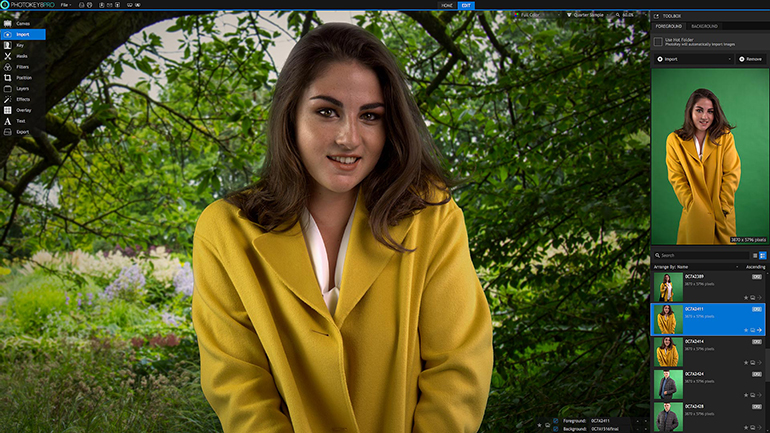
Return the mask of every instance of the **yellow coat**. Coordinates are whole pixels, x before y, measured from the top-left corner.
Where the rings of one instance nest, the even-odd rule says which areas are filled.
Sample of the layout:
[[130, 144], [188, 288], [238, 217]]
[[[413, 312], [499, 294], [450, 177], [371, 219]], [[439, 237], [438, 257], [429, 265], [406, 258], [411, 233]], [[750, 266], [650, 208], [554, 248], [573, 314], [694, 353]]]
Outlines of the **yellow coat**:
[[657, 357], [660, 367], [676, 367], [678, 363], [679, 357], [678, 352], [675, 346], [671, 346], [667, 352], [663, 349], [659, 347], [657, 349]]
[[739, 184], [741, 172], [740, 159], [736, 150], [733, 134], [728, 132], [718, 139], [719, 145], [711, 141], [710, 136], [706, 136], [701, 160], [698, 155], [693, 138], [684, 141], [675, 133], [671, 133], [667, 139], [666, 161], [668, 169], [668, 178], [683, 209], [681, 215], [677, 237], [677, 244], [730, 244], [730, 236], [736, 236], [736, 220], [734, 210], [734, 197]]
[[666, 285], [666, 283], [662, 283], [660, 287], [660, 295], [663, 300], [663, 302], [673, 302], [673, 288], [670, 296], [668, 296], [668, 291]]
[[356, 207], [335, 314], [332, 318], [323, 300], [298, 223], [285, 232], [263, 232], [232, 205], [220, 200], [209, 206], [199, 218], [194, 238], [193, 263], [195, 286], [193, 297], [193, 318], [201, 355], [201, 384], [206, 397], [218, 415], [225, 432], [477, 432], [487, 401], [492, 369], [492, 328], [489, 308], [470, 257], [463, 213], [453, 201], [441, 206], [430, 206], [391, 229], [392, 238], [417, 251], [399, 254], [377, 242], [371, 234], [365, 205]]
[[673, 313], [666, 316], [657, 313], [657, 322], [659, 327], [662, 334], [674, 334], [676, 327], [676, 319]]

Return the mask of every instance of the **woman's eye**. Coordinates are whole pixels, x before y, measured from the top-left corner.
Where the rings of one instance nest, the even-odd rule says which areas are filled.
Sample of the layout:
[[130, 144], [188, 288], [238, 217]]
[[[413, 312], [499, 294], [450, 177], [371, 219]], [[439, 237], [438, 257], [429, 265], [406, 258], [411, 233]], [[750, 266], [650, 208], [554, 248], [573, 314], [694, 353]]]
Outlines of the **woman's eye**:
[[375, 121], [380, 119], [381, 115], [374, 113], [365, 113], [361, 115], [361, 118], [366, 121]]
[[325, 117], [332, 117], [336, 114], [335, 110], [328, 108], [322, 108], [317, 111], [318, 114]]

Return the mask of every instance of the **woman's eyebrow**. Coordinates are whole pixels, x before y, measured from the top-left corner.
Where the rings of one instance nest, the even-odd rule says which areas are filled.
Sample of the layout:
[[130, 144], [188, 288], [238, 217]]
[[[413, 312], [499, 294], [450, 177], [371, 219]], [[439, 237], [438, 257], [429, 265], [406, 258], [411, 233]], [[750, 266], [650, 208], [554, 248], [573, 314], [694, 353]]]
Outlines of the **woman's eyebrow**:
[[[338, 107], [343, 108], [344, 104], [340, 101], [330, 96], [324, 95], [318, 95], [308, 98], [311, 100], [319, 99], [324, 100]], [[380, 102], [371, 103], [362, 105], [359, 109], [361, 111], [373, 109], [381, 107], [384, 107], [384, 103]]]
[[317, 99], [321, 99], [339, 107], [343, 107], [343, 103], [335, 98], [329, 96], [323, 95], [319, 95], [308, 98], [311, 100]]
[[363, 105], [360, 108], [361, 111], [373, 109], [386, 106], [383, 104], [385, 103], [378, 102], [374, 102], [376, 103], [371, 103]]

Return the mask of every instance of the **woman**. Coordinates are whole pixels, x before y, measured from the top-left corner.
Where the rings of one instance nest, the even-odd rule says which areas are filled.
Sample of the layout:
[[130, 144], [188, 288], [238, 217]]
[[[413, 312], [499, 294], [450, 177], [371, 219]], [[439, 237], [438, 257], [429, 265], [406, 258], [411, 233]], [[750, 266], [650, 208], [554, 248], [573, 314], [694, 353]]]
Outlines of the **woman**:
[[732, 244], [730, 238], [736, 236], [736, 219], [734, 209], [735, 194], [739, 184], [741, 172], [740, 162], [731, 130], [735, 128], [728, 123], [716, 95], [707, 89], [698, 89], [692, 93], [686, 105], [684, 125], [668, 136], [666, 159], [668, 170], [668, 178], [683, 209], [680, 220], [676, 244]]
[[676, 367], [679, 360], [679, 356], [675, 345], [671, 337], [664, 337], [661, 346], [657, 348], [657, 358], [660, 366], [665, 367]]
[[484, 413], [492, 370], [492, 332], [489, 308], [472, 264], [462, 212], [451, 198], [425, 123], [394, 58], [379, 40], [354, 25], [328, 23], [306, 34], [292, 50], [277, 81], [268, 123], [268, 154], [258, 183], [210, 205], [200, 216], [195, 233], [193, 256], [196, 288], [193, 300], [193, 317], [201, 354], [201, 383], [206, 397], [219, 416], [225, 432], [316, 432], [477, 431]]
[[670, 305], [664, 305], [659, 314], [657, 320], [658, 325], [662, 334], [671, 334], [675, 333], [676, 325], [676, 319]]
[[671, 281], [669, 274], [665, 274], [662, 283], [660, 287], [660, 295], [659, 302], [673, 302], [673, 289]]

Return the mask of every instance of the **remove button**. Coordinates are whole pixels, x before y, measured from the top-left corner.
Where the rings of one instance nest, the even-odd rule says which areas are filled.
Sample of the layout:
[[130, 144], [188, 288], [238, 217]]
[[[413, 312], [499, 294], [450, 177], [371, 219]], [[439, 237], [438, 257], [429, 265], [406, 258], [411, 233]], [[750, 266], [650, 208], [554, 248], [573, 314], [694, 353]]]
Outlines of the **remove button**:
[[767, 54], [763, 53], [757, 54], [738, 54], [736, 59], [738, 65], [767, 65]]

